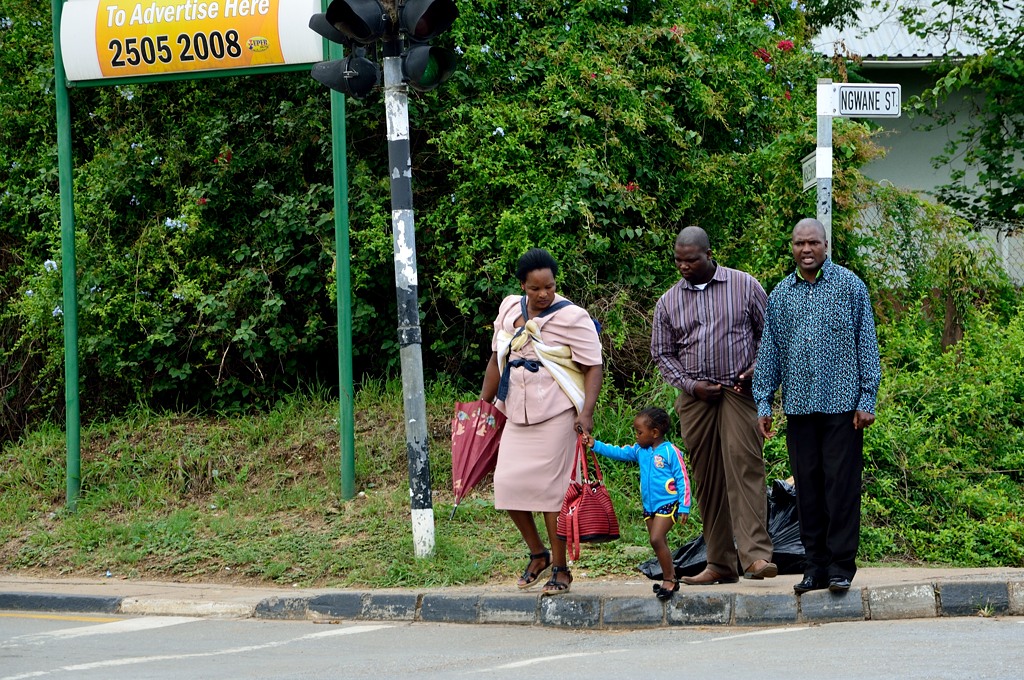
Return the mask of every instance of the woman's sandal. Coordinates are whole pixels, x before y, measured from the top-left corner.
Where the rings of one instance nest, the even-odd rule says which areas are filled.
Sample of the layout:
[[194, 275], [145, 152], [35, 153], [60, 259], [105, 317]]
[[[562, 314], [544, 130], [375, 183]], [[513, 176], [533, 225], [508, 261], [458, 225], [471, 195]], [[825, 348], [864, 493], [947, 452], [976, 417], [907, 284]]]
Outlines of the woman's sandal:
[[680, 585], [678, 579], [665, 579], [668, 581], [674, 583], [673, 589], [667, 589], [659, 585], [655, 585], [654, 589], [657, 599], [664, 602], [670, 600], [679, 589]]
[[[552, 573], [551, 577], [545, 584], [541, 595], [552, 595], [565, 593], [569, 591], [573, 578], [569, 567], [556, 566], [552, 566]], [[564, 573], [567, 577], [568, 581], [562, 582], [557, 580], [558, 573]]]
[[[516, 586], [520, 589], [526, 589], [531, 587], [537, 583], [540, 577], [548, 568], [551, 564], [550, 550], [545, 550], [539, 553], [529, 555], [530, 561]], [[529, 571], [533, 562], [544, 558], [546, 564], [536, 572]]]

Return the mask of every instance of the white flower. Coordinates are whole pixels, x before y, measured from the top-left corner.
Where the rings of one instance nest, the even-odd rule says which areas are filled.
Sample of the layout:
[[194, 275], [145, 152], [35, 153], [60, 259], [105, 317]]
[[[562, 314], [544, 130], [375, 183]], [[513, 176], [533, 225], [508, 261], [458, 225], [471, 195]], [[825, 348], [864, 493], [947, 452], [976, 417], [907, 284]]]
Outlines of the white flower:
[[492, 135], [493, 136], [499, 135], [503, 137], [505, 134], [505, 132], [502, 127], [496, 127]]
[[52, 316], [55, 317], [61, 316], [64, 313], [59, 305], [55, 306], [52, 312]]
[[789, 6], [791, 10], [796, 10], [798, 5], [798, 0], [792, 0], [792, 1]]
[[765, 14], [763, 18], [764, 23], [769, 30], [773, 30], [777, 27], [773, 18], [770, 14]]
[[565, 24], [564, 27], [567, 32], [571, 30], [571, 28], [570, 24]]
[[480, 51], [485, 54], [489, 53], [490, 49], [489, 45], [485, 45], [481, 46]]
[[522, 20], [522, 17], [520, 13], [518, 12], [514, 12], [513, 15], [517, 20]]
[[53, 260], [49, 259], [44, 262], [44, 267], [47, 271], [52, 272], [57, 271], [58, 267], [57, 263]]
[[34, 291], [31, 289], [29, 289], [25, 291], [25, 295], [28, 297], [30, 297], [34, 296]]
[[454, 49], [455, 52], [460, 55], [464, 54], [464, 50], [459, 46], [456, 46]]

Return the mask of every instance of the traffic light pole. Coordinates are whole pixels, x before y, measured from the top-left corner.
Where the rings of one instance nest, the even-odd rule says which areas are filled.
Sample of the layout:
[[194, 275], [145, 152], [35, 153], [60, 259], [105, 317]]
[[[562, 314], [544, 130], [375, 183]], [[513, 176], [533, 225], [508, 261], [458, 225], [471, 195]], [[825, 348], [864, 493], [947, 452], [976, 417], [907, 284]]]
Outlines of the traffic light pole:
[[408, 91], [403, 79], [400, 42], [396, 40], [385, 41], [383, 67], [389, 162], [391, 185], [393, 236], [398, 325], [402, 378], [414, 549], [416, 557], [432, 556], [434, 549], [434, 521], [428, 451], [427, 429], [418, 298], [418, 282], [411, 180], [412, 174], [411, 151], [409, 138]]

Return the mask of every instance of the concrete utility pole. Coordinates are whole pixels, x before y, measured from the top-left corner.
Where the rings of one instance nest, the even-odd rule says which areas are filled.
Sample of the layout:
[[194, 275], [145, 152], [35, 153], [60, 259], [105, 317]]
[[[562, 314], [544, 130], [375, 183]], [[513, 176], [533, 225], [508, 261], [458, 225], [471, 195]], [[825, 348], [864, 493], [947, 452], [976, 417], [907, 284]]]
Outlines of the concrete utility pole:
[[429, 460], [418, 298], [418, 281], [411, 180], [412, 174], [411, 151], [409, 139], [408, 89], [403, 79], [400, 38], [394, 37], [384, 42], [383, 66], [391, 196], [398, 325], [402, 377], [414, 550], [417, 557], [431, 556], [434, 550], [434, 521]]
[[830, 258], [832, 254], [832, 201], [833, 185], [832, 154], [833, 150], [831, 97], [832, 79], [819, 77], [817, 87], [817, 137], [816, 160], [817, 192], [817, 219], [824, 226], [827, 245], [827, 254]]

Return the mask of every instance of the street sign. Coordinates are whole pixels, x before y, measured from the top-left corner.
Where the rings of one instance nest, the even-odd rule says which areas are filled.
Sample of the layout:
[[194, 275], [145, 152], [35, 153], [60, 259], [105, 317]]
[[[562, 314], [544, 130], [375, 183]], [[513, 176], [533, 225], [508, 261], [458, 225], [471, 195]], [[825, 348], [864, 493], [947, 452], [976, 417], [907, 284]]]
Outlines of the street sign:
[[807, 191], [816, 185], [817, 181], [816, 164], [816, 151], [811, 152], [801, 160], [802, 166], [803, 191]]
[[831, 115], [841, 117], [896, 118], [901, 115], [901, 84], [859, 84], [837, 83], [832, 85], [832, 110]]
[[314, 63], [323, 59], [323, 40], [308, 27], [308, 17], [321, 9], [321, 0], [67, 0], [64, 5], [60, 39], [64, 67], [68, 81], [82, 81], [135, 76], [157, 76], [191, 72]]

